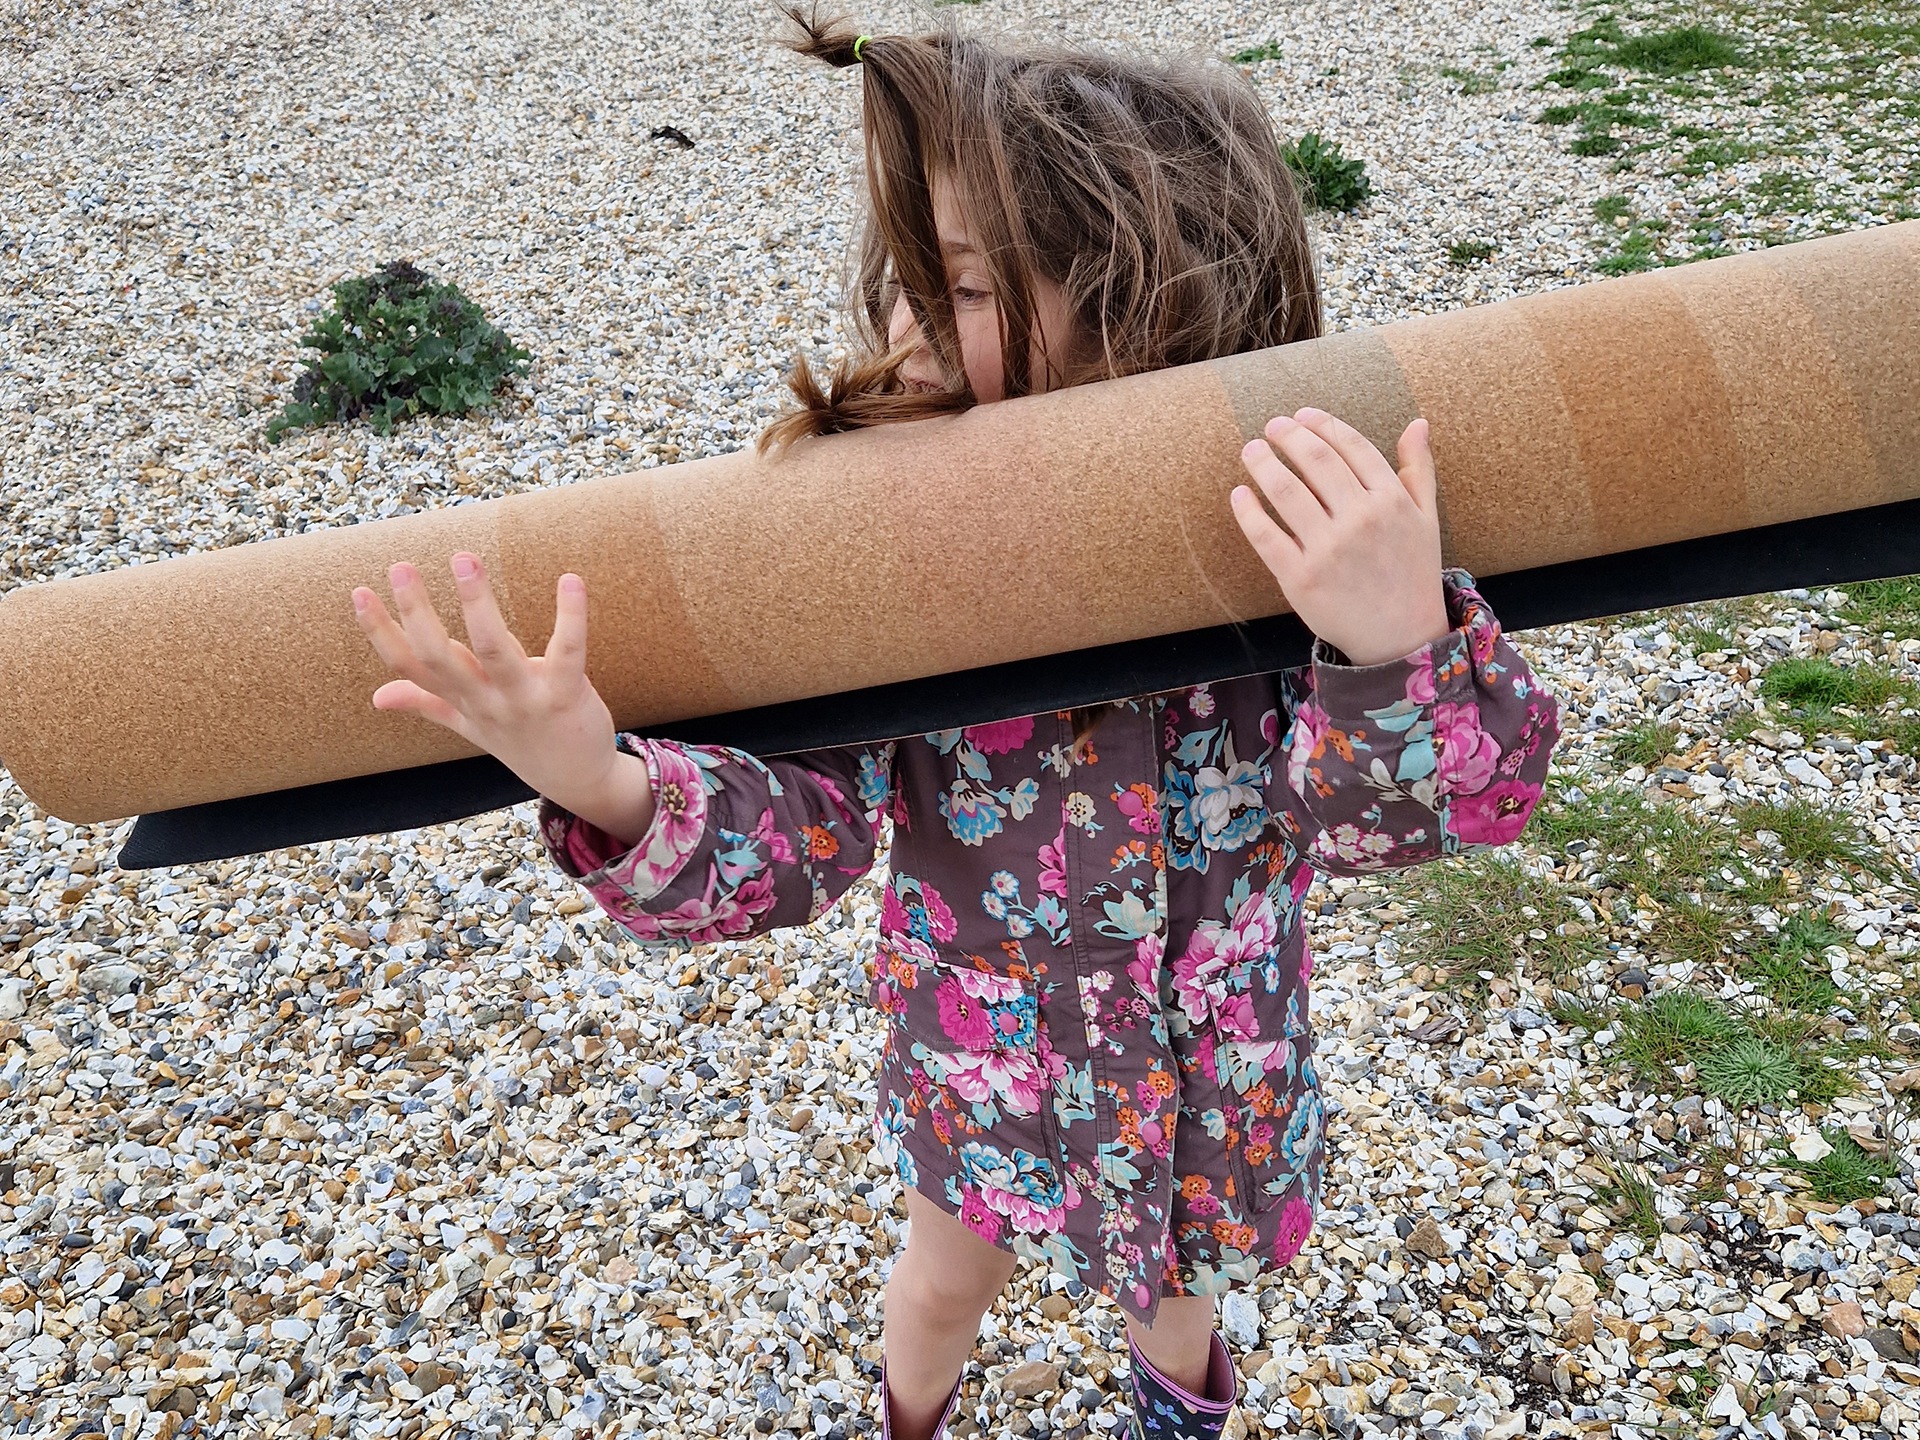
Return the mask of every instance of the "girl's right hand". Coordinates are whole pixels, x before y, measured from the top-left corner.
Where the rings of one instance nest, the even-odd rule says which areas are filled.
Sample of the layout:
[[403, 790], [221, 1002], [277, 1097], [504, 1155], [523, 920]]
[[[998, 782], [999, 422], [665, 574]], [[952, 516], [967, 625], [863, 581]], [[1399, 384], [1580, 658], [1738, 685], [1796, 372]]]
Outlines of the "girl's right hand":
[[371, 588], [359, 587], [352, 592], [358, 621], [382, 660], [400, 677], [379, 687], [372, 698], [376, 708], [419, 715], [449, 729], [500, 760], [536, 792], [631, 846], [651, 825], [653, 802], [645, 761], [617, 749], [611, 712], [585, 676], [587, 603], [584, 582], [572, 573], [559, 577], [554, 630], [543, 656], [529, 658], [501, 617], [478, 556], [459, 551], [450, 561], [472, 648], [448, 637], [413, 565], [403, 562], [388, 571], [399, 624]]

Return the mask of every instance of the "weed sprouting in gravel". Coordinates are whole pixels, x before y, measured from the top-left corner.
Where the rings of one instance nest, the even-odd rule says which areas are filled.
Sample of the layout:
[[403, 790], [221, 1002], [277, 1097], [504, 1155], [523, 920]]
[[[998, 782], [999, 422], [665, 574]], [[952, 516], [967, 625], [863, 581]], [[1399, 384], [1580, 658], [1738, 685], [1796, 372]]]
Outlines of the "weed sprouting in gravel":
[[1847, 812], [1818, 801], [1797, 797], [1778, 803], [1749, 801], [1732, 808], [1732, 818], [1744, 835], [1757, 838], [1762, 830], [1773, 835], [1786, 862], [1807, 871], [1857, 869], [1884, 883], [1910, 885], [1913, 878], [1888, 855], [1864, 837], [1856, 820]]
[[1471, 855], [1397, 874], [1390, 882], [1408, 914], [1399, 931], [1412, 960], [1436, 967], [1436, 982], [1476, 999], [1486, 992], [1488, 983], [1481, 971], [1497, 976], [1512, 975], [1523, 956], [1529, 969], [1550, 978], [1565, 978], [1591, 957], [1596, 947], [1564, 887], [1549, 876], [1534, 875], [1509, 855]]
[[1920, 637], [1920, 575], [1903, 578], [1861, 582], [1843, 588], [1848, 599], [1838, 608], [1838, 617], [1846, 623], [1859, 625], [1871, 631], [1899, 639]]
[[1801, 1161], [1782, 1145], [1778, 1164], [1783, 1168], [1798, 1170], [1808, 1179], [1815, 1197], [1823, 1201], [1845, 1204], [1883, 1193], [1883, 1181], [1900, 1173], [1898, 1162], [1891, 1153], [1870, 1154], [1843, 1128], [1823, 1125], [1821, 1134], [1831, 1148], [1830, 1153], [1815, 1161]]
[[266, 439], [275, 444], [288, 429], [321, 423], [365, 418], [379, 435], [390, 436], [395, 420], [422, 412], [454, 416], [487, 404], [508, 377], [525, 374], [533, 357], [506, 337], [456, 286], [437, 282], [405, 260], [388, 263], [369, 277], [339, 282], [331, 287], [335, 306], [299, 342], [321, 353], [296, 380], [292, 400], [267, 426]]
[[1793, 1052], [1753, 1036], [1744, 1036], [1712, 1049], [1695, 1063], [1701, 1086], [1731, 1106], [1742, 1108], [1780, 1100], [1798, 1088], [1801, 1078], [1801, 1065]]
[[1795, 705], [1877, 707], [1898, 696], [1911, 695], [1912, 685], [1877, 665], [1840, 666], [1823, 657], [1795, 657], [1772, 665], [1762, 677], [1762, 696]]
[[1608, 1149], [1602, 1152], [1601, 1161], [1611, 1178], [1610, 1182], [1597, 1186], [1595, 1198], [1618, 1217], [1624, 1219], [1628, 1229], [1637, 1234], [1650, 1246], [1656, 1243], [1662, 1231], [1662, 1224], [1653, 1189], [1644, 1167], [1633, 1163], [1615, 1151]]
[[1679, 733], [1678, 725], [1647, 722], [1624, 731], [1613, 743], [1612, 750], [1613, 757], [1628, 765], [1651, 767], [1671, 752]]
[[1371, 186], [1362, 160], [1343, 156], [1337, 142], [1324, 140], [1317, 132], [1309, 132], [1282, 146], [1282, 157], [1300, 180], [1311, 203], [1320, 208], [1345, 211], [1354, 209], [1371, 195]]

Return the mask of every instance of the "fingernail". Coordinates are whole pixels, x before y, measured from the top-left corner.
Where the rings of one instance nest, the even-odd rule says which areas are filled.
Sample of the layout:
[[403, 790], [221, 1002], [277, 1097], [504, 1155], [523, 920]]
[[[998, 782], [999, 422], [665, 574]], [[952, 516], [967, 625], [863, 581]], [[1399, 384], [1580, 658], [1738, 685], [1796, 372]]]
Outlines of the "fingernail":
[[1325, 413], [1313, 407], [1303, 407], [1295, 412], [1296, 417], [1312, 417], [1321, 415]]
[[452, 568], [456, 578], [463, 580], [472, 579], [478, 572], [478, 565], [474, 557], [463, 552], [452, 556]]
[[401, 588], [410, 583], [412, 577], [410, 565], [405, 562], [400, 562], [390, 567], [389, 574], [390, 582], [395, 589]]
[[1291, 417], [1282, 415], [1276, 416], [1269, 422], [1269, 426], [1279, 426], [1283, 428], [1296, 423]]
[[356, 588], [351, 595], [356, 613], [363, 613], [367, 610], [370, 597], [369, 592], [362, 588]]
[[584, 581], [576, 575], [566, 574], [561, 577], [560, 584], [563, 591], [569, 594], [579, 594], [584, 593]]

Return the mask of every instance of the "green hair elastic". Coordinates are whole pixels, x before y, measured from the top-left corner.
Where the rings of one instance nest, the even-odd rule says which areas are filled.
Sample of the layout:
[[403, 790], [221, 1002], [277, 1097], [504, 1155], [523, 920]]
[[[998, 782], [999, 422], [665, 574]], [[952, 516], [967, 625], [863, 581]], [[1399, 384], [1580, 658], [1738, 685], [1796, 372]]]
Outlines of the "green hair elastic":
[[854, 42], [852, 49], [853, 57], [857, 62], [862, 61], [862, 48], [872, 37], [868, 35], [860, 35]]

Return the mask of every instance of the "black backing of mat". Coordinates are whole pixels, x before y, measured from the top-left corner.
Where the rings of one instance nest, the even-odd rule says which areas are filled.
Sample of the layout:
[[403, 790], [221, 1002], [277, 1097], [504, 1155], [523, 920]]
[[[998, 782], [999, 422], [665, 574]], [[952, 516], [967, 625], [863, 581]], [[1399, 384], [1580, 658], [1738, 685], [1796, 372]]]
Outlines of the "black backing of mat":
[[[1289, 614], [1233, 626], [1220, 626], [670, 724], [640, 732], [677, 740], [733, 746], [764, 756], [922, 733], [1284, 669], [1307, 663], [1312, 636]], [[1784, 589], [1920, 573], [1920, 499], [1481, 578], [1477, 586], [1507, 631]], [[389, 832], [457, 820], [531, 799], [533, 792], [490, 755], [158, 812], [139, 817], [116, 862], [124, 869], [143, 869], [202, 862], [296, 845]]]

